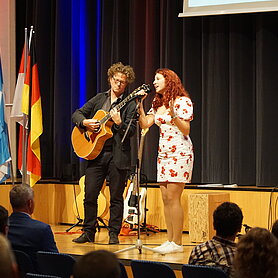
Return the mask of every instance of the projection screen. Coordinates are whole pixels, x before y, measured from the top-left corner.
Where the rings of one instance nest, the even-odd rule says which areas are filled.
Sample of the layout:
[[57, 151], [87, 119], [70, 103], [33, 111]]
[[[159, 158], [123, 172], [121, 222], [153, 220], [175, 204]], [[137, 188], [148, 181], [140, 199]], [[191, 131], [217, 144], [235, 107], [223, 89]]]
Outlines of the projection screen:
[[265, 12], [274, 11], [278, 11], [278, 0], [271, 0], [273, 1], [265, 0], [184, 0], [183, 13], [179, 13], [179, 17], [187, 17], [198, 16], [215, 15], [232, 14], [243, 13]]

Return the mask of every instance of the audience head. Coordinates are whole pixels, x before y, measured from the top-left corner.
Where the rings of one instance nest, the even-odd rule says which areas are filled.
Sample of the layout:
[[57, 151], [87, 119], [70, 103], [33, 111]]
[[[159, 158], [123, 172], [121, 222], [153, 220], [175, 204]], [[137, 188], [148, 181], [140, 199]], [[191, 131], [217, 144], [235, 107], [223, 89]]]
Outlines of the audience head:
[[9, 243], [6, 237], [3, 236], [5, 235], [0, 234], [0, 277], [11, 278], [15, 278], [19, 277], [17, 265], [14, 257]]
[[98, 251], [93, 251], [86, 254], [81, 257], [75, 264], [73, 271], [73, 277], [76, 278], [120, 278], [121, 274], [120, 264], [115, 254], [111, 252], [104, 250], [96, 250]]
[[243, 216], [241, 209], [239, 208], [237, 204], [229, 202], [225, 202], [223, 203], [217, 207], [213, 214], [213, 222], [214, 228], [216, 231], [216, 235], [225, 238], [232, 240], [235, 240], [235, 237], [238, 232], [240, 232], [242, 224]]
[[8, 229], [8, 213], [7, 209], [0, 205], [0, 233], [6, 235], [7, 235]]
[[14, 212], [25, 212], [29, 214], [32, 214], [34, 210], [34, 192], [32, 188], [27, 185], [23, 185], [19, 184], [21, 185], [16, 185], [11, 189], [10, 194], [10, 202]]
[[237, 246], [237, 250], [235, 256], [233, 264], [235, 277], [238, 278], [244, 277], [245, 278], [271, 278], [278, 277], [278, 240], [271, 232], [266, 229], [262, 228], [252, 228], [247, 234], [241, 237]]
[[278, 240], [278, 218], [274, 223], [272, 227], [272, 232]]

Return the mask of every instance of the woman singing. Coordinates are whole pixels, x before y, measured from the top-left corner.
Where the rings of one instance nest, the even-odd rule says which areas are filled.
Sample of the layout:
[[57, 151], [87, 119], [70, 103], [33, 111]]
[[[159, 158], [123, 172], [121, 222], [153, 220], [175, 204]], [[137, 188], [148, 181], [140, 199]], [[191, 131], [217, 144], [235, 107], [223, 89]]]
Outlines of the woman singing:
[[142, 102], [139, 107], [139, 123], [141, 128], [147, 128], [151, 126], [155, 123], [160, 127], [160, 133], [157, 163], [157, 181], [159, 182], [164, 206], [164, 215], [167, 228], [167, 234], [168, 240], [154, 249], [164, 254], [183, 252], [182, 239], [183, 221], [184, 217], [181, 202], [181, 195], [183, 191], [185, 183], [189, 183], [191, 180], [193, 165], [193, 146], [189, 136], [190, 130], [190, 122], [193, 118], [193, 106], [188, 93], [184, 88], [178, 75], [171, 70], [164, 68], [156, 71], [153, 84], [156, 92], [150, 111], [145, 114]]

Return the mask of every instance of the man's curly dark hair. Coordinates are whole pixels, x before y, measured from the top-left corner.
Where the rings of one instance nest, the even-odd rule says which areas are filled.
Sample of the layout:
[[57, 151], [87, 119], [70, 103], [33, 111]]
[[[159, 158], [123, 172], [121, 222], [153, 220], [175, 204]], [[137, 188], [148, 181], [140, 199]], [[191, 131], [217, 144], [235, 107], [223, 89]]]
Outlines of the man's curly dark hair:
[[126, 79], [128, 84], [131, 84], [135, 79], [135, 74], [133, 68], [129, 65], [124, 65], [123, 63], [119, 62], [114, 64], [108, 69], [107, 75], [108, 73], [108, 81], [118, 72], [126, 75], [127, 79]]
[[235, 236], [241, 229], [242, 224], [243, 216], [241, 209], [239, 208], [237, 204], [230, 202], [225, 202], [223, 203], [217, 207], [213, 214], [213, 222], [214, 228], [216, 231], [216, 235], [225, 238], [232, 236]]

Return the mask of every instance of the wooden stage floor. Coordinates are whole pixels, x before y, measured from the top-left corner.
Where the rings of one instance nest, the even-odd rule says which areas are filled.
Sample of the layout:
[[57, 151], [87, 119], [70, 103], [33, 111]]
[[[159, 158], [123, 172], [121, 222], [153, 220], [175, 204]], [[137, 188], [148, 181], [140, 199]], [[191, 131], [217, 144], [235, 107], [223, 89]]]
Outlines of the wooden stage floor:
[[[65, 231], [70, 227], [66, 225], [52, 225], [52, 228], [58, 249], [62, 253], [66, 253], [75, 256], [86, 254], [88, 252], [101, 249], [108, 250], [112, 252], [135, 246], [138, 240], [137, 235], [119, 236], [120, 244], [116, 245], [108, 245], [108, 232], [106, 228], [102, 227], [99, 232], [96, 233], [95, 243], [78, 244], [71, 241], [73, 239], [81, 234], [81, 227], [75, 227], [68, 232]], [[129, 267], [131, 259], [146, 260], [164, 262], [170, 265], [172, 269], [174, 269], [177, 277], [182, 277], [180, 271], [182, 264], [187, 263], [191, 250], [196, 244], [189, 242], [189, 235], [184, 232], [183, 238], [184, 253], [169, 254], [163, 255], [149, 251], [150, 250], [142, 249], [141, 255], [137, 248], [123, 252], [117, 253], [117, 257], [125, 264], [129, 277], [131, 277]], [[156, 233], [152, 232], [148, 232], [148, 236], [145, 232], [141, 232], [140, 238], [143, 246], [153, 248], [159, 245], [163, 242], [167, 240], [166, 232], [160, 232]]]

